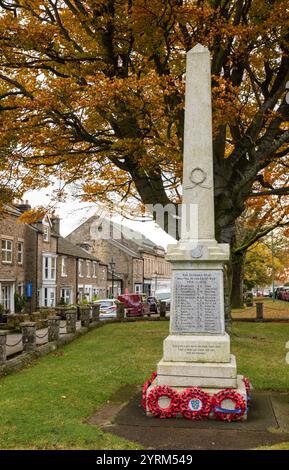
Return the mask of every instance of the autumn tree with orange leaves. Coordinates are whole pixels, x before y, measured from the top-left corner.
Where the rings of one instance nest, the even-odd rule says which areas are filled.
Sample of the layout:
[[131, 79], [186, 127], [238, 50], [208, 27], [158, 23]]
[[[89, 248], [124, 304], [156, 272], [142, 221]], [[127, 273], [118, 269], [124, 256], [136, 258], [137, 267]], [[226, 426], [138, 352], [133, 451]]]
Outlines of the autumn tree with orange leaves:
[[[268, 228], [277, 224], [269, 209], [274, 206], [281, 224], [285, 224], [288, 211], [287, 197], [289, 190], [288, 178], [289, 106], [286, 100], [286, 85], [289, 80], [289, 9], [286, 0], [44, 0], [0, 0], [0, 119], [0, 168], [2, 195], [20, 194], [28, 188], [41, 188], [60, 176], [65, 185], [76, 181], [81, 187], [80, 195], [85, 201], [117, 201], [125, 205], [132, 197], [144, 204], [179, 204], [181, 200], [182, 149], [183, 143], [185, 53], [197, 43], [207, 46], [211, 52], [212, 66], [216, 239], [231, 244], [234, 279], [237, 283], [240, 254], [246, 245], [238, 242], [237, 222], [250, 206], [258, 215], [256, 228], [265, 213], [269, 213]], [[60, 192], [59, 197], [65, 197], [65, 186]]]

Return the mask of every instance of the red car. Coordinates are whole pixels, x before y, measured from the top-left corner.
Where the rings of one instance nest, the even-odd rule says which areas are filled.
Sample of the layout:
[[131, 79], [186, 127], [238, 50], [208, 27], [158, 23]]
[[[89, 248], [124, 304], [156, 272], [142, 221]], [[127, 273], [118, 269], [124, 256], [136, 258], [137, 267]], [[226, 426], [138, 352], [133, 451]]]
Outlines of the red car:
[[122, 294], [124, 295], [120, 295], [116, 298], [121, 302], [124, 303], [126, 315], [126, 317], [139, 317], [143, 316], [143, 310], [142, 299], [141, 295], [137, 294]]
[[280, 295], [281, 300], [288, 301], [289, 301], [289, 290], [285, 288], [283, 289], [285, 290], [281, 291], [281, 297]]

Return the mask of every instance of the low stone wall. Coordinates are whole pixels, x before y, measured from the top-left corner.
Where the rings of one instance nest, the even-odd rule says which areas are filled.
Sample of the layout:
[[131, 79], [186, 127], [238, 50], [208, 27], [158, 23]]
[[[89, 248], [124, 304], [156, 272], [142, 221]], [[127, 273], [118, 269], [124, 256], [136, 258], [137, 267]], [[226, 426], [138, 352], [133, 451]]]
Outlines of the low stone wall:
[[[56, 315], [51, 311], [48, 320], [48, 342], [40, 345], [36, 345], [37, 329], [36, 322], [26, 321], [21, 323], [22, 334], [23, 352], [12, 358], [7, 358], [6, 353], [6, 338], [8, 331], [0, 331], [0, 377], [18, 370], [22, 368], [36, 359], [47, 354], [85, 334], [89, 331], [96, 329], [111, 323], [123, 323], [142, 321], [168, 321], [168, 318], [162, 318], [148, 317], [150, 318], [137, 317], [123, 318], [122, 311], [118, 312], [117, 319], [99, 320], [99, 308], [91, 308], [88, 322], [88, 308], [86, 305], [82, 312], [77, 312], [76, 308], [69, 308], [65, 309], [65, 326], [63, 324], [63, 319], [64, 309], [61, 310], [62, 316]], [[81, 328], [76, 330], [77, 313], [81, 313]]]

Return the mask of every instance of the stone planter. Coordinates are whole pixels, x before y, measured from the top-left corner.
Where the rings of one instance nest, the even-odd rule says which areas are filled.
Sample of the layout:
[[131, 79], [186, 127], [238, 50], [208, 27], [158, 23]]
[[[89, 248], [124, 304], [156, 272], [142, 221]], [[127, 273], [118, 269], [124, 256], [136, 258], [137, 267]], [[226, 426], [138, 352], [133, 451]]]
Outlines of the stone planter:
[[19, 313], [17, 314], [8, 314], [7, 317], [7, 327], [10, 328], [18, 328], [22, 322], [28, 322], [31, 320], [29, 314], [25, 314]]
[[63, 320], [67, 319], [66, 318], [66, 312], [70, 310], [70, 308], [66, 306], [57, 306], [56, 308], [55, 306], [56, 316], [58, 316]]

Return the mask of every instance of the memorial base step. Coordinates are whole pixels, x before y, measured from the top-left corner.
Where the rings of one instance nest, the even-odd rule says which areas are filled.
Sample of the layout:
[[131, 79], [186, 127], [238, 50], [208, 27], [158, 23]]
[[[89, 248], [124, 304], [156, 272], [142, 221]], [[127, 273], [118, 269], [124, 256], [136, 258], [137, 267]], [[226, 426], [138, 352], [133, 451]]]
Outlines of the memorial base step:
[[222, 387], [237, 388], [237, 368], [235, 356], [231, 355], [231, 360], [227, 363], [200, 363], [178, 362], [171, 362], [162, 360], [158, 363], [157, 370], [158, 384], [162, 385], [186, 387], [193, 387], [197, 386], [202, 387], [208, 387], [217, 388]]
[[230, 348], [230, 336], [226, 333], [221, 335], [170, 335], [164, 340], [163, 347], [163, 357], [164, 361], [182, 362], [221, 363], [229, 363], [231, 359]]

